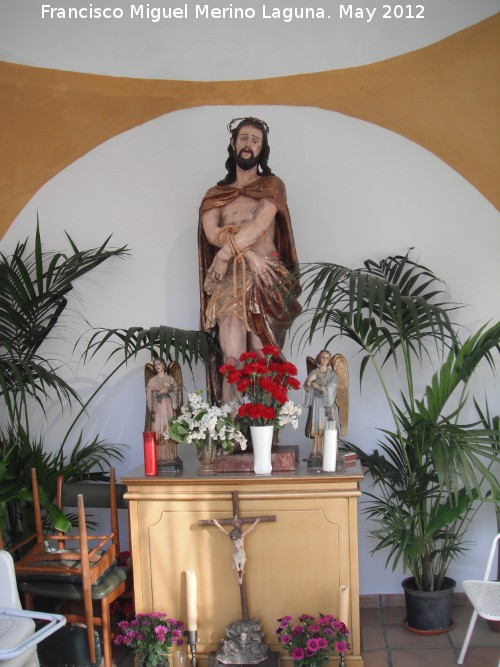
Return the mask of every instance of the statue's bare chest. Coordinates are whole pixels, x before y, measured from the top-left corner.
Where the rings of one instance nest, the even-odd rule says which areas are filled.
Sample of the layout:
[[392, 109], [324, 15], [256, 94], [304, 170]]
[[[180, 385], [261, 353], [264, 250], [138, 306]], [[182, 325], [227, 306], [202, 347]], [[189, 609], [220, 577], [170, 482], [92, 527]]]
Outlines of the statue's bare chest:
[[242, 224], [253, 221], [262, 205], [259, 201], [246, 196], [241, 196], [223, 207], [221, 210], [221, 225], [224, 226], [234, 224]]

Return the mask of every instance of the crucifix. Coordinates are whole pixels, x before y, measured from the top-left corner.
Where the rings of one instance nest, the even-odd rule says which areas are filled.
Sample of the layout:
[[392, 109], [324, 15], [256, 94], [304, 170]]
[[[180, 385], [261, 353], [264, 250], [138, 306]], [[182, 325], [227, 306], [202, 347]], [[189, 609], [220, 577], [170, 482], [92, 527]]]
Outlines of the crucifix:
[[[247, 534], [256, 527], [257, 524], [263, 522], [276, 522], [276, 516], [272, 515], [256, 517], [247, 517], [241, 518], [239, 510], [239, 495], [238, 491], [231, 491], [232, 499], [233, 514], [232, 518], [222, 519], [218, 520], [214, 519], [199, 520], [198, 525], [202, 526], [215, 525], [233, 541], [233, 567], [236, 571], [240, 590], [242, 613], [242, 617], [244, 621], [250, 620], [248, 606], [246, 587], [245, 573], [246, 553], [244, 547], [244, 540]], [[251, 524], [246, 530], [242, 531], [243, 524]], [[228, 531], [223, 526], [233, 526], [232, 530]]]

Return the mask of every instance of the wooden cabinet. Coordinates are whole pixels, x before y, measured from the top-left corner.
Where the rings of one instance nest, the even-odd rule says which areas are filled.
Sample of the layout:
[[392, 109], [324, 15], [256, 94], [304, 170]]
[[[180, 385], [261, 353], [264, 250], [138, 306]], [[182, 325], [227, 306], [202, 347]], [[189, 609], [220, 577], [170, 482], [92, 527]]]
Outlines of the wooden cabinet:
[[348, 586], [350, 593], [349, 625], [352, 654], [348, 656], [348, 663], [362, 666], [360, 643], [357, 519], [359, 486], [362, 475], [359, 466], [337, 473], [311, 473], [304, 466], [295, 471], [260, 477], [250, 474], [222, 474], [212, 477], [196, 477], [196, 462], [185, 462], [185, 471], [179, 476], [145, 477], [141, 467], [120, 479], [128, 488], [126, 495], [129, 505], [136, 612], [163, 611], [176, 618], [186, 619], [184, 570], [195, 570], [198, 582], [198, 604], [199, 660], [204, 665], [210, 651], [216, 650], [228, 624], [241, 618], [240, 592], [236, 575], [232, 567], [233, 542], [215, 526], [198, 526], [198, 520], [228, 518], [232, 516], [231, 492], [238, 491], [241, 517], [275, 515], [276, 522], [260, 523], [244, 538], [247, 561], [245, 570], [250, 618], [259, 618], [270, 650], [279, 650], [274, 632], [281, 616], [326, 613], [339, 614], [339, 586]]

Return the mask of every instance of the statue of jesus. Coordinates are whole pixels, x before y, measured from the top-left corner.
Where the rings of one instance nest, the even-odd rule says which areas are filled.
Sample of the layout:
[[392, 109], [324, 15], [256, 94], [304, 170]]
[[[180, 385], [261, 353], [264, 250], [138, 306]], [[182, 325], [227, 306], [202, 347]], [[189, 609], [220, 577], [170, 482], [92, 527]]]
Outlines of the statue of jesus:
[[268, 140], [269, 127], [264, 121], [251, 117], [233, 119], [228, 127], [231, 137], [228, 149], [229, 156], [226, 162], [227, 176], [205, 194], [200, 207], [199, 243], [200, 290], [201, 300], [201, 329], [209, 332], [218, 337], [223, 359], [215, 362], [209, 373], [209, 383], [214, 394], [213, 399], [227, 403], [233, 399], [234, 387], [224, 381], [221, 393], [218, 369], [222, 362], [238, 367], [240, 355], [250, 349], [259, 355], [262, 347], [267, 344], [282, 348], [286, 332], [301, 309], [296, 297], [300, 294], [300, 287], [293, 274], [299, 269], [284, 184], [269, 168], [268, 161], [270, 150]]
[[236, 516], [234, 519], [234, 527], [229, 533], [216, 519], [212, 519], [212, 523], [218, 527], [221, 531], [230, 537], [233, 543], [233, 570], [235, 568], [239, 584], [242, 584], [245, 571], [245, 566], [247, 558], [244, 546], [244, 540], [246, 536], [259, 522], [261, 518], [257, 518], [243, 533], [241, 529], [241, 523]]

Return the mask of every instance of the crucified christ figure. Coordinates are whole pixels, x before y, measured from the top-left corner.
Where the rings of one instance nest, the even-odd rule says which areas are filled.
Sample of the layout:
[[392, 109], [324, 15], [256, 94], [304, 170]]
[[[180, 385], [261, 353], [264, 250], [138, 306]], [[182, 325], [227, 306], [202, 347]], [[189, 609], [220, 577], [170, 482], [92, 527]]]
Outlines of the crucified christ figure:
[[[199, 520], [198, 525], [203, 526], [215, 525], [222, 532], [232, 540], [233, 544], [233, 568], [236, 572], [240, 589], [240, 593], [242, 609], [242, 617], [244, 621], [249, 621], [249, 615], [246, 590], [245, 571], [245, 566], [247, 558], [244, 546], [244, 541], [249, 532], [253, 530], [259, 522], [276, 522], [276, 516], [245, 517], [241, 518], [239, 510], [239, 498], [238, 491], [232, 491], [232, 495], [233, 514], [232, 518], [216, 519], [207, 519]], [[242, 531], [243, 524], [250, 524], [246, 530]], [[227, 530], [224, 526], [232, 526], [231, 531]]]
[[229, 532], [215, 519], [211, 520], [213, 524], [217, 526], [221, 531], [230, 537], [233, 542], [233, 567], [236, 571], [239, 584], [242, 585], [243, 581], [246, 559], [247, 561], [246, 554], [244, 547], [244, 537], [260, 522], [260, 517], [257, 517], [251, 525], [243, 533], [241, 530], [241, 522], [236, 515], [233, 519], [233, 524], [235, 527]]

